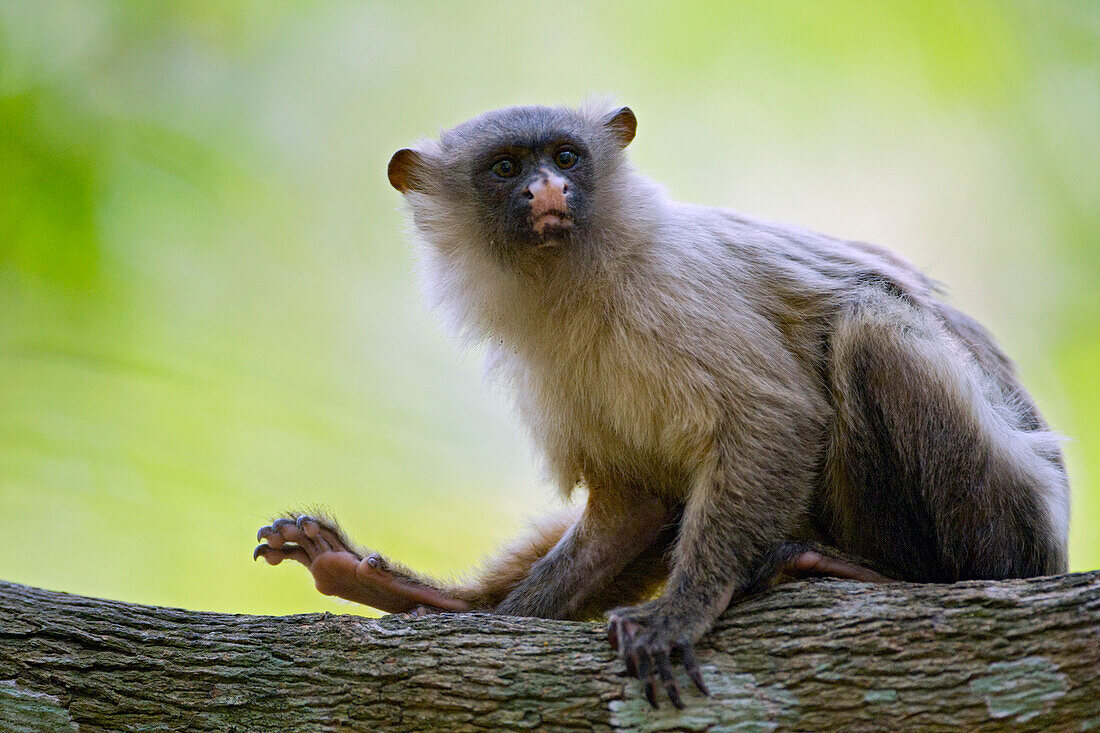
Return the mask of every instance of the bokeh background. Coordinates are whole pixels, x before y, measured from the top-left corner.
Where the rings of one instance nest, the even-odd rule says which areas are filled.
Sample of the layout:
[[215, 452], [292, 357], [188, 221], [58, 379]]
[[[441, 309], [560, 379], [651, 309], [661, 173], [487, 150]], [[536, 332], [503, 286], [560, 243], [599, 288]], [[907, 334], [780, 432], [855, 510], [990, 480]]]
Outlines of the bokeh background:
[[0, 4], [0, 503], [5, 523], [0, 579], [137, 602], [239, 612], [366, 611], [317, 595], [301, 567], [253, 564], [254, 530], [280, 509], [312, 502], [331, 506], [361, 541], [432, 572], [458, 573], [557, 500], [533, 467], [531, 450], [509, 414], [507, 396], [480, 377], [478, 353], [460, 353], [420, 303], [398, 195], [386, 183], [384, 167], [394, 149], [487, 109], [519, 103], [577, 103], [591, 93], [615, 94], [641, 121], [631, 156], [678, 196], [896, 248], [948, 285], [954, 302], [989, 325], [1015, 359], [1050, 420], [1065, 435], [1074, 494], [1071, 564], [1077, 571], [1100, 566], [1100, 7], [1097, 2], [546, 3], [296, 2], [73, 2], [2, 0]]

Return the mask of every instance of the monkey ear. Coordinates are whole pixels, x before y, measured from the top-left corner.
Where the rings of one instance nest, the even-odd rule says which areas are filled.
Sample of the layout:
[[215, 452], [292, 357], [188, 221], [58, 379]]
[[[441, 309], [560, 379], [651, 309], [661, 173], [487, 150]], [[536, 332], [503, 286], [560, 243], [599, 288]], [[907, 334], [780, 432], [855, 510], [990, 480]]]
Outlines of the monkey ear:
[[622, 107], [616, 111], [607, 115], [604, 120], [604, 126], [612, 132], [620, 143], [621, 148], [626, 148], [635, 137], [637, 125], [637, 120], [632, 110], [628, 107]]
[[397, 151], [390, 160], [387, 169], [387, 175], [390, 183], [395, 189], [403, 194], [413, 191], [423, 191], [425, 186], [425, 162], [421, 154], [414, 150], [406, 148]]

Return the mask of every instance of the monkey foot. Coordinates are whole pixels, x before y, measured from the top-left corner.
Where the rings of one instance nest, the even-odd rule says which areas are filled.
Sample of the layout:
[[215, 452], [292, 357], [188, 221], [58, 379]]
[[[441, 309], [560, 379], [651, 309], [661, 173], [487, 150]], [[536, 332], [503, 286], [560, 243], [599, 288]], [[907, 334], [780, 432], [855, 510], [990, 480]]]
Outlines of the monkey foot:
[[364, 604], [389, 613], [413, 612], [418, 615], [434, 610], [463, 611], [469, 607], [466, 603], [418, 582], [390, 566], [382, 556], [372, 551], [363, 556], [347, 542], [338, 528], [329, 522], [307, 515], [278, 518], [270, 525], [260, 528], [256, 537], [261, 543], [254, 549], [254, 559], [262, 557], [271, 565], [276, 565], [288, 558], [302, 563], [313, 575], [316, 587], [321, 593]]
[[844, 559], [824, 554], [815, 550], [806, 550], [777, 566], [778, 571], [795, 578], [812, 577], [831, 577], [876, 583], [891, 583], [896, 581], [871, 569]]

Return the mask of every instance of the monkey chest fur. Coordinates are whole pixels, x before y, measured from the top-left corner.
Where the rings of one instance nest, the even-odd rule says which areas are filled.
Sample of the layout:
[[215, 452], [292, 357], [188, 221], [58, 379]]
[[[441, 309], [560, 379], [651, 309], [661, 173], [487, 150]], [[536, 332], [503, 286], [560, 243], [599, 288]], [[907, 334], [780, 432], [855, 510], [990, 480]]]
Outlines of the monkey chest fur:
[[[659, 493], [682, 497], [714, 458], [716, 442], [727, 430], [738, 433], [737, 444], [758, 453], [789, 452], [813, 456], [828, 407], [811, 374], [785, 346], [779, 331], [754, 314], [713, 307], [715, 302], [700, 297], [695, 301], [709, 305], [685, 314], [684, 299], [676, 300], [678, 312], [631, 320], [609, 318], [610, 307], [586, 318], [559, 319], [538, 338], [509, 353], [521, 411], [560, 485], [568, 489], [581, 477], [588, 483], [635, 483]], [[784, 444], [774, 452], [776, 440]]]
[[715, 379], [664, 334], [606, 327], [588, 329], [584, 337], [544, 342], [529, 353], [514, 356], [513, 370], [517, 371], [521, 411], [562, 485], [571, 486], [582, 475], [587, 482], [632, 482], [680, 494], [708, 449], [718, 422], [718, 405]]

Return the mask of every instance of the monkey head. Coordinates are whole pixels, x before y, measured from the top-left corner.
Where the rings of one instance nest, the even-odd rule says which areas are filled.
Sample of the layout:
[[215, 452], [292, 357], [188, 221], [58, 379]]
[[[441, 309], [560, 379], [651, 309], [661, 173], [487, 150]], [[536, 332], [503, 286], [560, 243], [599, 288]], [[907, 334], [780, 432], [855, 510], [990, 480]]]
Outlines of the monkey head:
[[594, 225], [594, 213], [604, 210], [611, 179], [622, 164], [622, 151], [634, 137], [637, 119], [628, 107], [597, 113], [550, 107], [515, 107], [486, 113], [442, 133], [438, 141], [429, 141], [395, 152], [388, 166], [389, 182], [408, 199], [418, 226], [425, 220], [438, 227], [444, 217], [463, 219], [450, 222], [492, 244], [501, 254], [514, 256], [540, 244], [558, 244], [578, 238]]

